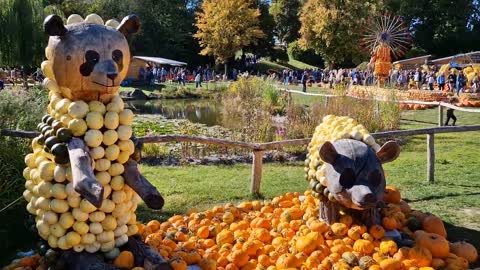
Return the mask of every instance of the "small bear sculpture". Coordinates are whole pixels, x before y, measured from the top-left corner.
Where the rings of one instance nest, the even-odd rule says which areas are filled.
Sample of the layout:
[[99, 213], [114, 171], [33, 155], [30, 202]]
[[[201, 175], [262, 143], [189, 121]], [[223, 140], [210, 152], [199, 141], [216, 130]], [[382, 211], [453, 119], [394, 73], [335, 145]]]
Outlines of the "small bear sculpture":
[[44, 116], [38, 127], [42, 134], [32, 140], [33, 153], [27, 155], [25, 159], [27, 167], [24, 172], [26, 182], [24, 196], [28, 202], [26, 210], [34, 216], [39, 236], [45, 240], [51, 248], [60, 250], [61, 258], [67, 269], [121, 269], [107, 262], [114, 259], [122, 249], [133, 253], [136, 266], [158, 269], [170, 269], [168, 263], [155, 251], [145, 244], [137, 234], [138, 229], [135, 212], [138, 204], [142, 199], [149, 208], [162, 209], [164, 202], [162, 195], [138, 172], [137, 163], [140, 158], [142, 143], [132, 137], [133, 112], [125, 108], [118, 91], [121, 82], [126, 76], [130, 61], [130, 51], [126, 37], [138, 31], [141, 23], [136, 15], [128, 15], [119, 23], [111, 19], [105, 23], [97, 14], [91, 14], [84, 20], [78, 15], [71, 15], [65, 24], [58, 15], [49, 15], [44, 22], [45, 33], [50, 36], [45, 52], [47, 60], [40, 65], [46, 77], [43, 83], [49, 92], [48, 114]]
[[[377, 152], [363, 142], [351, 139], [341, 139], [332, 143], [327, 141], [320, 147], [320, 157], [326, 163], [325, 176], [327, 180], [327, 189], [334, 199], [323, 203], [325, 208], [338, 208], [338, 204], [348, 209], [352, 209], [350, 213], [356, 213], [357, 218], [359, 214], [361, 214], [359, 218], [368, 224], [376, 224], [380, 223], [377, 208], [382, 201], [386, 184], [385, 177], [382, 164], [388, 162], [395, 160], [399, 155], [400, 151], [397, 143], [392, 141], [388, 142]], [[338, 211], [332, 210], [327, 211], [321, 211], [322, 218], [332, 223], [339, 220]], [[368, 213], [365, 217], [365, 212]]]
[[343, 215], [349, 215], [365, 224], [379, 224], [379, 207], [382, 203], [386, 183], [382, 164], [393, 161], [399, 156], [400, 148], [396, 142], [390, 141], [381, 146], [376, 143], [373, 137], [364, 126], [351, 118], [343, 116], [328, 115], [323, 118], [321, 125], [317, 126], [308, 148], [307, 159], [305, 163], [306, 180], [308, 180], [312, 189], [312, 194], [320, 199], [320, 218], [329, 224], [338, 222]]

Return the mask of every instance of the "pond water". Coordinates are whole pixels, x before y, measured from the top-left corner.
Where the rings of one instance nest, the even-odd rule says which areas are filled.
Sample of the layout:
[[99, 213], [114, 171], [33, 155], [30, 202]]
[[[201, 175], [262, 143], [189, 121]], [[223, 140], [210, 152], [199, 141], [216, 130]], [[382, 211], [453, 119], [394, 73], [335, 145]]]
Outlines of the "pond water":
[[128, 101], [127, 105], [134, 110], [135, 114], [157, 114], [169, 119], [186, 119], [194, 123], [199, 123], [207, 125], [207, 126], [222, 125], [222, 109], [223, 107], [221, 101], [213, 99], [163, 99], [159, 100], [142, 100]]

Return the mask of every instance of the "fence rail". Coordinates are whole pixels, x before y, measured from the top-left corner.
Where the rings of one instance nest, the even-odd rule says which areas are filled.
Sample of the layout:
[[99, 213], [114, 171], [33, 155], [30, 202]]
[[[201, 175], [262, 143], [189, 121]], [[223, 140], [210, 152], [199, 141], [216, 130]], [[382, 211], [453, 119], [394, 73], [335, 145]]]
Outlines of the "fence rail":
[[[165, 135], [161, 136], [150, 136], [137, 138], [144, 143], [156, 143], [179, 142], [190, 142], [222, 146], [232, 148], [239, 148], [248, 149], [253, 152], [252, 171], [250, 189], [251, 193], [256, 194], [260, 193], [260, 188], [262, 175], [263, 157], [265, 151], [282, 148], [287, 146], [302, 145], [304, 146], [310, 144], [311, 138], [287, 140], [263, 143], [255, 143], [241, 142], [215, 138], [193, 136], [181, 135]], [[401, 130], [373, 133], [372, 136], [377, 139], [382, 139], [408, 136], [423, 135], [427, 135], [427, 179], [430, 183], [434, 183], [435, 158], [434, 135], [444, 133], [468, 132], [473, 131], [480, 131], [480, 125], [471, 125], [469, 126], [440, 127], [409, 130]], [[1, 136], [7, 136], [25, 138], [33, 138], [40, 134], [38, 132], [15, 130], [7, 130], [1, 129]]]

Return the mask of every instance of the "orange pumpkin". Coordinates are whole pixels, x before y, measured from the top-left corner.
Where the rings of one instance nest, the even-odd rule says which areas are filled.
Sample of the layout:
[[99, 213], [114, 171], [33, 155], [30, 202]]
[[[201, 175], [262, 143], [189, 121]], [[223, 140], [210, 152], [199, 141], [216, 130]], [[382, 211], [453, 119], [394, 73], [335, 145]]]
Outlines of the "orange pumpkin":
[[414, 233], [414, 239], [416, 244], [427, 249], [431, 252], [432, 256], [436, 258], [447, 258], [450, 252], [449, 249], [449, 242], [443, 237], [437, 234], [433, 233], [429, 233], [419, 230]]
[[240, 250], [235, 250], [228, 256], [228, 260], [232, 263], [234, 263], [236, 266], [241, 267], [245, 266], [248, 262], [249, 261], [249, 257], [244, 251]]
[[384, 260], [383, 259], [380, 263], [380, 266], [382, 270], [402, 270], [403, 267], [401, 261], [392, 258], [388, 258]]
[[371, 227], [369, 231], [370, 235], [371, 235], [376, 239], [380, 239], [384, 237], [385, 233], [385, 231], [383, 227], [379, 225], [375, 225]]
[[331, 229], [333, 233], [337, 236], [343, 236], [347, 234], [348, 230], [348, 228], [346, 224], [340, 223], [335, 223], [331, 225]]
[[198, 266], [203, 270], [216, 270], [217, 268], [217, 262], [215, 260], [207, 259], [209, 258], [204, 258], [203, 260], [202, 258], [198, 264]]
[[381, 241], [379, 249], [382, 254], [389, 255], [393, 256], [397, 251], [398, 249], [397, 244], [392, 240], [384, 240], [386, 241]]
[[296, 268], [300, 266], [298, 259], [294, 255], [290, 254], [283, 254], [277, 259], [276, 264], [277, 269], [283, 269]]
[[445, 239], [447, 236], [446, 230], [443, 222], [441, 219], [434, 215], [431, 214], [426, 217], [425, 218], [422, 223], [423, 230], [430, 233], [434, 233], [443, 236]]
[[408, 253], [409, 259], [413, 259], [413, 260], [417, 261], [419, 267], [423, 267], [430, 266], [432, 261], [432, 256], [431, 252], [427, 249], [423, 247], [419, 246], [416, 246], [410, 249], [409, 249]]
[[207, 239], [209, 235], [209, 230], [208, 226], [204, 226], [200, 227], [197, 231], [197, 236], [202, 239]]
[[368, 240], [360, 239], [356, 241], [355, 242], [353, 246], [353, 250], [362, 254], [367, 255], [372, 254], [374, 250], [374, 246], [372, 242]]
[[228, 230], [222, 230], [216, 237], [216, 243], [219, 245], [227, 244], [232, 244], [234, 241], [234, 233]]
[[473, 263], [477, 261], [478, 255], [478, 253], [475, 247], [469, 243], [468, 243], [464, 241], [460, 241], [462, 242], [457, 242], [450, 244], [450, 252], [458, 256], [466, 259], [469, 263]]
[[187, 263], [180, 258], [173, 258], [169, 263], [173, 270], [186, 270], [187, 268]]
[[134, 258], [133, 254], [129, 251], [122, 251], [115, 259], [113, 262], [114, 265], [118, 267], [121, 267], [130, 269], [134, 267]]
[[448, 269], [468, 269], [468, 261], [464, 258], [458, 256], [452, 253], [445, 259], [446, 267]]
[[399, 189], [395, 187], [391, 186], [386, 186], [384, 193], [384, 201], [387, 203], [393, 203], [397, 204], [400, 203], [401, 199], [401, 195]]
[[431, 267], [435, 269], [439, 269], [445, 267], [446, 264], [444, 260], [439, 258], [434, 258], [431, 263]]

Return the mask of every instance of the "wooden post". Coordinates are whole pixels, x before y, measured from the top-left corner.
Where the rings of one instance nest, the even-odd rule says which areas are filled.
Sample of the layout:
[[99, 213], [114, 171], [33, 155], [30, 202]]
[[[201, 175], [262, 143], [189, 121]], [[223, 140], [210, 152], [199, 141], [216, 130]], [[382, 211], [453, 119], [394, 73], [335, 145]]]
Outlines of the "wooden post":
[[329, 107], [328, 106], [329, 101], [329, 97], [327, 95], [325, 98], [325, 108]]
[[250, 190], [252, 194], [259, 194], [260, 192], [260, 187], [262, 174], [263, 158], [264, 151], [254, 151], [253, 153], [252, 170], [251, 183]]
[[435, 158], [434, 139], [434, 133], [429, 133], [431, 134], [427, 134], [427, 179], [430, 183], [434, 183], [435, 162]]
[[443, 115], [444, 109], [442, 105], [440, 104], [439, 103], [438, 110], [439, 113], [438, 118], [438, 125], [439, 127], [443, 126]]

